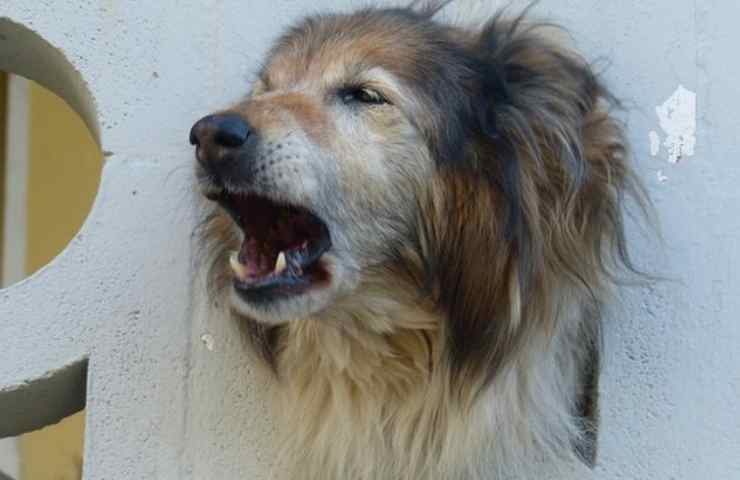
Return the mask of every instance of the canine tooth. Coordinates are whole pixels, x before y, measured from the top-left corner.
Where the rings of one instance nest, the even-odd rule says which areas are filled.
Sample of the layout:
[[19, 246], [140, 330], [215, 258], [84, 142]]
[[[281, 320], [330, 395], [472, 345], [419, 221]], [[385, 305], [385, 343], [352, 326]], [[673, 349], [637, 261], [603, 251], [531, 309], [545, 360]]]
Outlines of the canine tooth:
[[241, 280], [244, 280], [247, 276], [247, 270], [245, 265], [241, 264], [238, 258], [238, 251], [232, 251], [229, 260], [230, 266], [235, 275]]
[[274, 273], [278, 274], [282, 272], [286, 269], [287, 265], [286, 257], [285, 256], [284, 252], [281, 251], [278, 256], [275, 265], [274, 269]]

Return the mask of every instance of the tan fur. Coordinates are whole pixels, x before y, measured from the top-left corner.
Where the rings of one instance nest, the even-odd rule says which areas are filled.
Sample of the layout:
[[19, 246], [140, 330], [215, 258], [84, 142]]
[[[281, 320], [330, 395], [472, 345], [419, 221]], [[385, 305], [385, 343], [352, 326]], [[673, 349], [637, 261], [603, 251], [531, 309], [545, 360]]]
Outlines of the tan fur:
[[[399, 286], [362, 285], [363, 294], [333, 308], [331, 314], [290, 324], [281, 337], [278, 370], [285, 375], [273, 390], [275, 411], [284, 430], [281, 457], [295, 468], [292, 479], [447, 479], [532, 478], [533, 472], [557, 473], [572, 468], [576, 461], [570, 450], [569, 439], [578, 428], [562, 405], [571, 403], [574, 392], [561, 391], [561, 386], [574, 383], [575, 359], [563, 358], [552, 364], [546, 356], [526, 356], [507, 366], [480, 401], [456, 401], [458, 384], [450, 381], [443, 354], [439, 317], [411, 294], [404, 303], [395, 303]], [[562, 460], [564, 464], [536, 465], [543, 450]], [[530, 340], [529, 348], [536, 352], [543, 352], [550, 339], [544, 336]], [[496, 433], [482, 427], [494, 422], [500, 426]]]
[[[573, 471], [594, 460], [601, 307], [608, 302], [620, 271], [632, 268], [625, 250], [621, 205], [625, 195], [647, 202], [629, 166], [623, 131], [609, 114], [610, 96], [582, 60], [515, 21], [495, 20], [475, 31], [439, 25], [422, 13], [370, 10], [357, 14], [312, 18], [287, 33], [274, 48], [252, 96], [231, 110], [242, 113], [269, 144], [262, 169], [273, 187], [256, 192], [309, 207], [329, 223], [334, 248], [323, 259], [332, 277], [331, 287], [261, 313], [237, 303], [231, 307], [248, 328], [253, 344], [274, 372], [273, 403], [283, 436], [279, 446], [281, 462], [291, 464], [295, 480], [473, 480], [540, 479]], [[206, 248], [214, 259], [214, 296], [229, 291], [225, 250], [237, 248], [241, 238], [218, 208], [205, 229]], [[467, 119], [473, 126], [454, 130], [462, 117], [447, 116], [445, 101], [423, 87], [437, 73], [437, 61], [458, 95], [480, 92]], [[382, 92], [391, 103], [352, 111], [330, 100], [338, 87], [356, 81]], [[440, 52], [442, 40], [462, 52], [490, 48], [475, 67], [488, 66], [499, 79], [474, 77], [470, 65], [454, 65], [456, 51]], [[493, 127], [477, 116], [477, 108], [490, 109]], [[277, 146], [284, 147], [281, 158], [270, 156]], [[453, 136], [465, 137], [457, 148]]]
[[326, 145], [334, 130], [331, 120], [315, 101], [311, 101], [307, 96], [292, 92], [279, 95], [273, 95], [261, 101], [253, 101], [248, 103], [244, 109], [243, 114], [251, 120], [253, 126], [261, 131], [269, 132], [274, 129], [282, 130], [286, 121], [281, 115], [288, 115], [311, 139], [319, 145]]

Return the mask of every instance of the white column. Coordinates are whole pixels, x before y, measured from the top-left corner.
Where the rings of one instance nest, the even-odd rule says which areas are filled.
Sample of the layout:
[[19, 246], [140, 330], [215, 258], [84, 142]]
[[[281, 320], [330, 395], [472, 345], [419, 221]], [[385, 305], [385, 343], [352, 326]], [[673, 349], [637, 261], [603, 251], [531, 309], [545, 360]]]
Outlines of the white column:
[[29, 81], [21, 76], [10, 74], [8, 78], [6, 133], [6, 164], [4, 212], [1, 218], [4, 223], [4, 237], [0, 286], [7, 286], [25, 278], [27, 207], [27, 184], [29, 168]]
[[[27, 189], [29, 145], [28, 141], [29, 129], [29, 82], [25, 78], [10, 74], [8, 78], [6, 105], [6, 157], [5, 196], [1, 219], [3, 223], [4, 241], [0, 246], [3, 250], [0, 278], [0, 288], [21, 280], [25, 275]], [[16, 438], [0, 439], [0, 480], [3, 474], [15, 479], [19, 477], [19, 452]]]
[[19, 474], [19, 461], [17, 443], [16, 438], [0, 439], [0, 480], [4, 480], [3, 474], [10, 477], [10, 478], [17, 479]]

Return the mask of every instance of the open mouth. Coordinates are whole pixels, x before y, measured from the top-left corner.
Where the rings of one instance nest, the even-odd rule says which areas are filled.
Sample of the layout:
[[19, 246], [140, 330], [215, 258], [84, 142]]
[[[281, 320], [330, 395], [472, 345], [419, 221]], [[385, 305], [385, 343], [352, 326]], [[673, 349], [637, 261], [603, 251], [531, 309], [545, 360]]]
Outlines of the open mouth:
[[233, 272], [235, 289], [244, 300], [251, 302], [265, 302], [276, 298], [300, 294], [311, 288], [319, 286], [328, 280], [328, 273], [320, 258], [332, 246], [328, 229], [324, 222], [305, 208], [277, 203], [267, 198], [251, 194], [221, 194], [218, 199], [219, 204], [228, 212], [244, 233], [244, 239], [239, 251], [231, 252], [230, 265]]

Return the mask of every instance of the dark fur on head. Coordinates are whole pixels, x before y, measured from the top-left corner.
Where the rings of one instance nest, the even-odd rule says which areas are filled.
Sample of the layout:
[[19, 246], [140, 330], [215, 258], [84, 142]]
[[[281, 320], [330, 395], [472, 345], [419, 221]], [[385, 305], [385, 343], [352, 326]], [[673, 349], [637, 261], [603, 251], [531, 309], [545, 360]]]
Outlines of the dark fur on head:
[[[497, 16], [460, 52], [451, 44], [444, 70], [458, 72], [455, 80], [443, 77], [432, 81], [445, 123], [456, 127], [443, 129], [444, 136], [432, 138], [441, 176], [448, 178], [439, 194], [444, 200], [438, 223], [421, 220], [419, 244], [423, 246], [426, 281], [437, 293], [439, 304], [449, 313], [448, 351], [454, 377], [491, 378], [513, 352], [518, 352], [531, 329], [554, 329], [560, 313], [555, 292], [564, 287], [577, 294], [585, 311], [599, 311], [603, 293], [624, 269], [635, 272], [628, 255], [623, 228], [623, 200], [628, 194], [646, 206], [646, 198], [627, 162], [627, 146], [620, 127], [609, 114], [616, 102], [584, 61], [541, 37], [534, 25], [524, 25], [522, 16], [508, 23]], [[515, 287], [522, 302], [516, 315], [510, 294]]]

